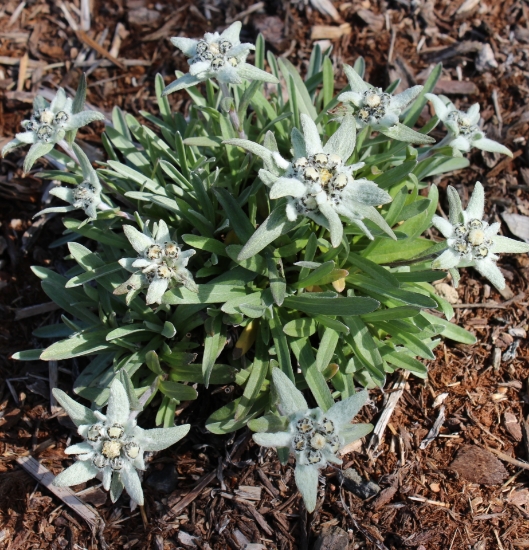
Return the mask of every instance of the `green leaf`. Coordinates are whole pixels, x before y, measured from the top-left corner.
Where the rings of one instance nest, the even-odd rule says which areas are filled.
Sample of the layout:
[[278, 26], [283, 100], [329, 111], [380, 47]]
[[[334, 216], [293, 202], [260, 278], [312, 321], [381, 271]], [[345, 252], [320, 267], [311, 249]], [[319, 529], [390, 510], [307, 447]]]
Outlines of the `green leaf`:
[[368, 328], [359, 317], [343, 317], [344, 322], [350, 327], [350, 334], [344, 337], [351, 346], [355, 354], [372, 375], [378, 378], [384, 378], [385, 374], [384, 363], [379, 351], [376, 343]]
[[278, 308], [274, 308], [272, 317], [269, 320], [270, 329], [274, 343], [275, 351], [280, 370], [294, 383], [294, 374], [292, 366], [290, 350], [286, 336], [283, 330], [283, 325]]
[[302, 311], [309, 314], [338, 316], [347, 315], [360, 315], [371, 312], [378, 308], [379, 302], [370, 298], [356, 297], [338, 297], [337, 294], [334, 298], [317, 296], [322, 293], [304, 293], [303, 295], [287, 297], [284, 302], [284, 307]]
[[251, 410], [246, 417], [238, 420], [234, 420], [235, 411], [239, 403], [240, 398], [224, 406], [213, 413], [206, 421], [206, 428], [212, 433], [221, 435], [233, 432], [246, 426], [249, 421], [254, 417], [261, 414], [269, 403], [269, 398], [266, 393], [262, 393], [254, 403]]
[[[397, 288], [400, 286], [398, 279], [386, 269], [374, 262], [360, 256], [354, 253], [350, 253], [348, 256], [348, 262], [360, 269], [374, 280], [383, 280], [388, 284]], [[395, 246], [394, 242], [392, 246]]]
[[93, 332], [77, 334], [65, 340], [60, 341], [53, 344], [44, 350], [40, 358], [45, 361], [70, 359], [72, 358], [108, 350], [114, 347], [106, 341], [107, 329]]
[[268, 276], [270, 287], [275, 304], [281, 306], [283, 303], [286, 296], [286, 282], [283, 269], [283, 263], [281, 258], [275, 258], [269, 255], [267, 257]]
[[284, 204], [276, 207], [268, 217], [249, 238], [239, 254], [238, 261], [250, 258], [258, 253], [275, 240], [282, 235], [287, 233], [299, 224], [296, 222], [291, 222], [287, 220]]
[[411, 318], [417, 316], [420, 312], [419, 308], [403, 306], [403, 307], [386, 308], [361, 316], [362, 321], [366, 323], [371, 323], [388, 320], [407, 318]]
[[192, 292], [183, 287], [169, 290], [164, 295], [162, 299], [162, 303], [171, 305], [188, 304], [203, 304], [224, 303], [236, 297], [245, 295], [245, 289], [239, 284], [232, 285], [228, 284], [204, 284], [198, 286], [198, 292]]
[[417, 165], [417, 161], [413, 160], [411, 161], [407, 161], [390, 169], [390, 170], [385, 171], [374, 179], [374, 182], [382, 189], [386, 189], [395, 185], [403, 181], [414, 169]]
[[[169, 375], [170, 380], [177, 381], [182, 381], [194, 383], [204, 384], [204, 379], [200, 365], [195, 364], [187, 365], [180, 365], [171, 367]], [[221, 364], [214, 364], [212, 369], [211, 369], [209, 381], [210, 384], [227, 384], [235, 382], [236, 379], [237, 369], [229, 365]]]
[[304, 288], [315, 285], [322, 279], [326, 276], [330, 274], [334, 269], [335, 263], [334, 261], [329, 261], [324, 263], [315, 269], [310, 272], [307, 276], [292, 285], [295, 288]]
[[251, 237], [254, 231], [254, 228], [247, 216], [233, 196], [225, 189], [219, 188], [214, 188], [213, 190], [224, 210], [225, 215], [229, 221], [231, 226], [242, 243], [246, 243]]
[[145, 361], [149, 369], [157, 375], [165, 375], [165, 373], [162, 369], [160, 365], [158, 356], [155, 351], [151, 350], [146, 353], [145, 357]]
[[391, 335], [393, 339], [417, 355], [426, 359], [434, 359], [435, 357], [429, 347], [419, 338], [403, 329], [398, 323], [398, 321], [390, 321], [378, 323], [378, 326]]
[[222, 316], [220, 315], [213, 318], [208, 318], [205, 324], [206, 334], [203, 359], [202, 364], [202, 374], [204, 379], [204, 383], [207, 389], [209, 382], [210, 375], [216, 360], [226, 344], [226, 339], [223, 328], [222, 320]]
[[316, 357], [316, 365], [319, 371], [323, 371], [329, 364], [333, 356], [340, 337], [338, 332], [330, 328], [326, 328], [320, 341], [319, 344]]
[[196, 235], [190, 234], [182, 234], [182, 240], [187, 244], [193, 248], [201, 249], [214, 254], [218, 256], [228, 257], [226, 250], [226, 246], [220, 241], [216, 239], [204, 237]]
[[310, 337], [316, 332], [317, 328], [317, 324], [315, 318], [309, 318], [305, 317], [303, 318], [295, 319], [287, 323], [283, 328], [283, 332], [289, 336], [297, 338], [306, 337]]
[[27, 350], [14, 353], [11, 357], [13, 360], [28, 361], [33, 361], [40, 360], [42, 355], [43, 351], [42, 349], [33, 349], [31, 350]]
[[432, 92], [441, 75], [442, 69], [442, 64], [438, 63], [432, 71], [424, 84], [424, 86], [420, 93], [410, 107], [407, 112], [403, 123], [409, 127], [413, 127], [417, 121], [427, 101], [425, 97], [424, 97], [426, 93]]
[[477, 343], [477, 338], [473, 334], [459, 326], [446, 320], [422, 311], [420, 315], [432, 323], [443, 326], [443, 330], [439, 333], [446, 338], [465, 344], [471, 345]]
[[166, 396], [179, 401], [184, 401], [195, 400], [198, 396], [196, 391], [193, 387], [182, 384], [177, 382], [167, 381], [161, 381], [159, 387], [160, 391]]
[[[383, 354], [383, 358], [389, 363], [395, 366], [409, 371], [421, 378], [426, 379], [428, 375], [428, 369], [424, 364], [409, 355], [404, 351], [385, 351], [381, 348], [381, 353]], [[388, 350], [392, 350], [387, 346], [384, 347]]]
[[80, 286], [84, 284], [97, 279], [104, 276], [114, 273], [123, 269], [118, 262], [114, 262], [104, 266], [82, 274], [71, 279], [66, 283], [65, 288], [70, 288]]

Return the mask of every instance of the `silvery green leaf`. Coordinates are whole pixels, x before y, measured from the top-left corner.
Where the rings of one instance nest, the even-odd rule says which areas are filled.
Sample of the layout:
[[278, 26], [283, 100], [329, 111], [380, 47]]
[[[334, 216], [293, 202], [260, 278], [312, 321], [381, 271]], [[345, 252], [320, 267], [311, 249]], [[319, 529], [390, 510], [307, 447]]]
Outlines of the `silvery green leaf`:
[[72, 445], [71, 445], [64, 450], [65, 455], [66, 454], [84, 454], [89, 453], [94, 451], [94, 449], [91, 444], [90, 444], [86, 442], [82, 442]]
[[457, 225], [464, 222], [463, 213], [461, 202], [459, 195], [456, 190], [452, 186], [448, 186], [447, 190], [447, 194], [449, 205], [449, 220], [452, 225]]
[[525, 253], [529, 252], [529, 244], [521, 241], [516, 240], [499, 235], [495, 235], [492, 240], [493, 240], [493, 244], [491, 248], [491, 253]]
[[398, 94], [395, 94], [391, 99], [391, 105], [401, 110], [405, 110], [408, 105], [416, 98], [423, 89], [423, 85], [416, 85]]
[[58, 186], [50, 190], [50, 194], [67, 202], [72, 203], [74, 202], [74, 197], [73, 190], [69, 188], [65, 187]]
[[341, 243], [343, 235], [343, 226], [341, 221], [337, 213], [331, 204], [325, 203], [319, 205], [319, 209], [321, 213], [328, 220], [330, 231], [331, 243], [334, 248], [337, 248]]
[[144, 504], [144, 497], [140, 479], [136, 470], [129, 462], [125, 462], [125, 465], [119, 473], [122, 482], [127, 492], [131, 498], [141, 506]]
[[368, 393], [364, 390], [353, 395], [344, 400], [336, 403], [327, 411], [326, 416], [329, 418], [339, 427], [350, 423], [352, 419], [356, 416], [362, 407], [366, 404], [368, 397]]
[[90, 162], [88, 158], [82, 149], [78, 145], [74, 143], [72, 146], [72, 148], [79, 161], [83, 175], [83, 177], [87, 180], [89, 179], [94, 171]]
[[306, 186], [298, 178], [279, 177], [273, 185], [270, 191], [270, 199], [278, 199], [286, 196], [290, 196], [298, 198], [303, 196], [306, 192]]
[[512, 158], [513, 156], [512, 152], [508, 148], [497, 142], [493, 140], [483, 137], [483, 138], [472, 140], [471, 144], [476, 147], [484, 151], [490, 152], [494, 152], [504, 154]]
[[380, 128], [380, 132], [389, 137], [400, 141], [422, 145], [427, 144], [431, 144], [435, 142], [435, 139], [425, 134], [419, 133], [405, 125], [398, 123], [388, 128]]
[[92, 463], [91, 461], [77, 461], [71, 466], [59, 474], [53, 481], [53, 485], [60, 487], [66, 487], [80, 484], [96, 477], [99, 471]]
[[198, 43], [198, 40], [184, 37], [174, 37], [170, 39], [170, 40], [173, 45], [177, 48], [181, 50], [186, 56], [191, 57], [196, 56], [196, 47]]
[[28, 173], [37, 159], [49, 153], [53, 148], [55, 144], [53, 143], [43, 143], [39, 142], [32, 145], [26, 155], [24, 162], [24, 172]]
[[4, 157], [11, 151], [21, 146], [25, 145], [26, 144], [22, 141], [16, 138], [14, 138], [14, 139], [7, 143], [3, 148], [1, 154], [2, 157]]
[[227, 140], [223, 141], [224, 144], [240, 147], [256, 155], [262, 159], [265, 164], [265, 166], [268, 170], [272, 170], [275, 165], [272, 152], [267, 149], [261, 145], [245, 139], [234, 138]]
[[346, 115], [337, 131], [330, 137], [322, 151], [328, 154], [337, 154], [345, 164], [352, 154], [356, 143], [356, 124], [354, 119], [351, 115]]
[[447, 270], [449, 271], [449, 272], [452, 277], [453, 283], [454, 288], [458, 289], [460, 278], [460, 274], [458, 270], [459, 269], [451, 268]]
[[368, 434], [373, 430], [373, 424], [355, 424], [341, 430], [339, 435], [344, 438], [344, 446], [355, 441], [364, 437]]
[[251, 258], [256, 255], [267, 246], [280, 236], [286, 233], [296, 226], [297, 222], [293, 222], [288, 220], [285, 213], [285, 206], [281, 206], [276, 207], [264, 222], [260, 224], [237, 256], [237, 261], [243, 261]]
[[318, 477], [318, 470], [315, 466], [296, 464], [295, 471], [295, 479], [296, 485], [301, 494], [308, 512], [311, 513], [315, 510], [317, 499]]
[[58, 388], [54, 388], [52, 392], [55, 398], [64, 409], [76, 426], [79, 426], [83, 424], [91, 424], [96, 422], [97, 420], [92, 411], [83, 405], [75, 401], [64, 392]]
[[274, 433], [259, 433], [253, 434], [253, 440], [258, 444], [265, 447], [275, 448], [284, 447], [290, 447], [292, 439], [292, 435], [288, 432], [278, 432]]
[[432, 223], [435, 228], [438, 229], [445, 238], [451, 238], [454, 229], [452, 224], [447, 220], [439, 216], [435, 215], [432, 220]]
[[122, 493], [124, 488], [123, 484], [119, 475], [114, 475], [111, 482], [110, 489], [110, 494], [111, 502], [114, 503], [118, 500]]
[[201, 82], [201, 79], [188, 73], [186, 73], [170, 84], [166, 86], [162, 94], [163, 97], [167, 96], [167, 95], [176, 91], [194, 86], [200, 82]]
[[321, 140], [317, 127], [313, 120], [306, 114], [302, 113], [300, 117], [306, 149], [307, 155], [313, 155], [319, 153], [323, 151]]
[[25, 144], [31, 144], [35, 143], [35, 136], [34, 132], [30, 131], [25, 131], [27, 132], [18, 133], [13, 141], [18, 140], [20, 143]]
[[503, 290], [506, 284], [505, 279], [503, 275], [500, 270], [495, 263], [495, 261], [488, 257], [483, 260], [475, 260], [474, 265], [475, 269], [484, 277], [488, 279], [498, 290]]
[[432, 268], [437, 269], [443, 269], [447, 270], [455, 267], [459, 264], [460, 260], [460, 255], [452, 249], [450, 248], [444, 252], [435, 260], [432, 263]]
[[167, 428], [160, 428], [143, 431], [143, 447], [145, 451], [159, 451], [169, 447], [183, 438], [190, 431], [190, 424], [183, 424], [185, 425]]
[[60, 111], [60, 110], [64, 109], [65, 104], [66, 100], [66, 95], [63, 88], [59, 87], [57, 91], [55, 96], [50, 105], [50, 109], [54, 112]]
[[284, 416], [288, 416], [298, 411], [308, 409], [307, 403], [301, 392], [297, 389], [288, 376], [283, 373], [279, 368], [274, 368], [272, 372], [273, 383], [279, 399], [279, 409]]
[[303, 136], [299, 130], [295, 126], [291, 133], [291, 141], [293, 148], [293, 155], [295, 159], [307, 156], [307, 153]]
[[64, 126], [65, 130], [73, 130], [78, 129], [92, 122], [104, 120], [105, 116], [101, 113], [94, 111], [82, 111], [72, 115], [69, 121]]
[[368, 90], [372, 87], [365, 82], [355, 70], [354, 68], [344, 63], [343, 68], [346, 75], [350, 85], [351, 89], [356, 92], [363, 92]]
[[237, 69], [237, 74], [241, 77], [248, 80], [253, 80], [267, 82], [276, 84], [280, 81], [273, 75], [254, 66], [246, 63], [242, 63]]
[[453, 147], [454, 153], [457, 151], [466, 152], [470, 151], [472, 144], [466, 136], [461, 135], [449, 142], [450, 147]]
[[156, 304], [154, 303], [161, 304], [163, 296], [167, 290], [169, 285], [169, 279], [157, 279], [155, 278], [149, 285], [146, 297], [146, 301], [147, 305]]
[[130, 243], [136, 252], [142, 253], [152, 245], [153, 243], [152, 239], [147, 236], [139, 231], [135, 227], [128, 225], [124, 225], [123, 228], [125, 234]]
[[116, 378], [115, 378], [110, 386], [110, 392], [106, 414], [110, 423], [116, 423], [122, 425], [126, 424], [130, 414], [130, 405], [126, 391], [122, 383]]
[[277, 181], [278, 177], [269, 171], [265, 169], [260, 169], [259, 172], [259, 177], [267, 187], [270, 187]]
[[444, 102], [437, 95], [430, 93], [426, 93], [424, 97], [430, 101], [433, 104], [436, 116], [442, 121], [445, 122], [448, 112], [448, 110]]
[[469, 221], [475, 219], [482, 220], [484, 213], [485, 196], [484, 192], [484, 188], [480, 182], [476, 182], [475, 186], [465, 211], [465, 221]]

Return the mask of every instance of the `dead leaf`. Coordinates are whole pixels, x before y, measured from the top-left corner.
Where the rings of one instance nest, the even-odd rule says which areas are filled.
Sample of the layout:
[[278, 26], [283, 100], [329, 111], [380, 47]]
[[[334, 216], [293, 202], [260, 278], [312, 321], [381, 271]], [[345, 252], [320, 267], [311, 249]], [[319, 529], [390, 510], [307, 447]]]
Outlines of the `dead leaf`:
[[505, 212], [501, 214], [503, 219], [506, 223], [508, 227], [512, 234], [529, 243], [529, 217], [517, 214], [513, 214]]

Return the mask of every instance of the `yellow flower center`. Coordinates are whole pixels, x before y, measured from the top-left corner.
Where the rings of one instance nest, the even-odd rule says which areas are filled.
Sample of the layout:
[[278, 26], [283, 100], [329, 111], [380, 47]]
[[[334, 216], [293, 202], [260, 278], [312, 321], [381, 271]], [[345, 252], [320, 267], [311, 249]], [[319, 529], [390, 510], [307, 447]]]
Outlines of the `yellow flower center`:
[[481, 229], [474, 229], [469, 232], [468, 239], [472, 246], [478, 246], [484, 243], [485, 238], [485, 234], [483, 230]]
[[121, 443], [118, 441], [106, 441], [103, 445], [101, 453], [107, 458], [112, 459], [117, 457], [120, 455], [121, 447]]
[[322, 450], [326, 443], [326, 441], [325, 437], [321, 434], [317, 433], [312, 436], [310, 443], [312, 448], [318, 450]]

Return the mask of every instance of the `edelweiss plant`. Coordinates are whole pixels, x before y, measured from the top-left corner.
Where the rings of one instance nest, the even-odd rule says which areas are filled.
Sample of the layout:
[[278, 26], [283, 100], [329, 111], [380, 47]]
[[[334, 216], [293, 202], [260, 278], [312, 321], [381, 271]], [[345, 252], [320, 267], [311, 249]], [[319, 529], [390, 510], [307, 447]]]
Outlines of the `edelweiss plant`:
[[[344, 69], [352, 89], [336, 96], [332, 52], [314, 48], [304, 79], [288, 60], [265, 52], [261, 35], [255, 46], [239, 43], [240, 22], [220, 33], [211, 33], [200, 39], [178, 38], [172, 42], [190, 58], [190, 72], [168, 86], [160, 74], [154, 84], [161, 114], [140, 112], [149, 125], [115, 107], [102, 139], [108, 160], [94, 169], [76, 145], [71, 156], [51, 150], [48, 156], [63, 170], [42, 171], [41, 176], [76, 186], [54, 188], [53, 194], [71, 204], [44, 210], [64, 213], [65, 233], [54, 245], [67, 244], [72, 266], [64, 275], [44, 267], [33, 267], [49, 297], [65, 311], [59, 323], [37, 329], [34, 336], [52, 339], [49, 347], [14, 354], [17, 359], [67, 361], [76, 357], [81, 369], [72, 390], [99, 410], [108, 403], [106, 417], [58, 396], [89, 441], [68, 451], [84, 458], [59, 478], [62, 483], [101, 475], [116, 499], [122, 482], [136, 502], [142, 500], [136, 469], [143, 451], [162, 447], [126, 417], [122, 383], [131, 404], [137, 396], [156, 409], [155, 425], [171, 429], [175, 442], [185, 428], [174, 428], [176, 406], [183, 401], [201, 400], [195, 411], [207, 411], [206, 429], [224, 435], [249, 425], [258, 443], [277, 447], [283, 461], [288, 449], [296, 458], [296, 480], [310, 511], [315, 508], [318, 471], [329, 463], [339, 464], [338, 451], [349, 441], [367, 434], [367, 425], [348, 425], [368, 395], [356, 388], [384, 387], [387, 376], [401, 368], [426, 379], [427, 365], [442, 337], [472, 345], [474, 336], [450, 321], [454, 311], [430, 283], [471, 264], [500, 288], [504, 281], [495, 263], [499, 251], [526, 252], [528, 246], [498, 235], [498, 225], [483, 222], [483, 189], [479, 184], [465, 213], [449, 188], [450, 221], [435, 217], [439, 192], [431, 177], [466, 168], [470, 162], [450, 145], [463, 133], [447, 121], [448, 136], [436, 145], [428, 134], [438, 122], [435, 116], [418, 131], [415, 125], [440, 75], [440, 65], [433, 70], [424, 85], [393, 96], [397, 82], [382, 90], [365, 83], [363, 59]], [[185, 116], [172, 111], [166, 94], [185, 88], [190, 101]], [[236, 387], [230, 403], [205, 389], [211, 384]], [[469, 143], [484, 143], [475, 128], [477, 109], [471, 108]], [[427, 233], [433, 224], [448, 238], [437, 244]], [[54, 128], [48, 147], [59, 141], [62, 134]], [[71, 113], [81, 112], [76, 98]], [[83, 80], [77, 96], [84, 101]], [[265, 89], [263, 81], [277, 83]]]
[[[276, 368], [272, 373], [273, 384], [279, 399], [278, 408], [283, 416], [269, 418], [273, 426], [282, 422], [286, 424], [286, 430], [267, 433], [257, 433], [253, 435], [253, 440], [261, 446], [286, 449], [294, 455], [296, 460], [295, 473], [296, 484], [302, 495], [308, 512], [313, 512], [316, 507], [318, 479], [319, 471], [329, 463], [342, 464], [342, 460], [336, 455], [342, 447], [368, 434], [374, 427], [370, 424], [350, 424], [352, 420], [367, 401], [368, 395], [366, 391], [355, 394], [346, 399], [335, 404], [326, 412], [320, 408], [310, 409], [303, 395], [285, 374]], [[258, 430], [262, 422], [253, 422], [253, 428]]]
[[83, 110], [86, 96], [86, 86], [84, 80], [82, 80], [75, 99], [67, 98], [63, 89], [59, 88], [54, 99], [49, 105], [42, 96], [35, 96], [33, 111], [31, 118], [22, 122], [24, 132], [16, 134], [16, 138], [6, 144], [2, 150], [2, 157], [12, 150], [23, 145], [31, 144], [24, 163], [24, 171], [28, 173], [37, 159], [47, 154], [69, 134], [69, 140], [73, 141], [77, 130], [91, 122], [104, 119], [104, 114], [88, 110]]
[[169, 94], [181, 89], [193, 86], [200, 82], [213, 78], [222, 83], [239, 84], [244, 80], [252, 80], [275, 83], [279, 82], [274, 76], [247, 63], [246, 59], [251, 51], [255, 49], [255, 45], [248, 43], [241, 43], [239, 37], [242, 25], [240, 22], [235, 22], [222, 33], [206, 33], [203, 38], [198, 40], [182, 37], [175, 37], [171, 39], [172, 44], [180, 50], [189, 58], [188, 62], [190, 66], [188, 74], [182, 76], [165, 88], [163, 95]]
[[142, 233], [130, 225], [123, 226], [124, 233], [135, 250], [139, 253], [139, 258], [125, 258], [118, 261], [120, 265], [133, 274], [128, 280], [117, 288], [113, 293], [118, 295], [127, 293], [129, 297], [144, 287], [148, 287], [146, 298], [146, 304], [160, 303], [163, 295], [169, 287], [178, 284], [182, 285], [193, 292], [199, 292], [191, 274], [186, 268], [190, 258], [195, 254], [195, 250], [182, 251], [178, 244], [171, 239], [168, 227], [164, 220], [160, 220], [153, 228], [154, 238], [145, 223]]
[[490, 225], [483, 220], [485, 199], [483, 185], [477, 181], [466, 210], [462, 209], [461, 200], [456, 190], [450, 185], [447, 190], [450, 208], [448, 220], [438, 216], [433, 216], [433, 224], [443, 235], [447, 240], [448, 249], [431, 264], [436, 269], [449, 269], [453, 274], [456, 287], [460, 278], [456, 268], [472, 266], [483, 276], [489, 280], [500, 290], [505, 289], [505, 280], [496, 262], [499, 258], [495, 253], [529, 253], [529, 244], [518, 241], [499, 235], [500, 223], [496, 222]]
[[106, 206], [102, 204], [101, 196], [102, 188], [96, 172], [92, 167], [88, 158], [79, 146], [73, 143], [73, 150], [79, 161], [82, 172], [83, 180], [73, 189], [61, 186], [58, 186], [50, 190], [50, 194], [70, 203], [70, 206], [56, 207], [47, 208], [39, 212], [35, 217], [49, 213], [64, 213], [79, 209], [83, 210], [89, 220], [97, 218], [97, 209]]
[[160, 451], [179, 441], [188, 433], [190, 428], [188, 424], [171, 428], [144, 430], [137, 425], [126, 390], [120, 380], [114, 379], [111, 385], [106, 415], [97, 410], [93, 411], [76, 402], [61, 390], [55, 388], [52, 393], [78, 428], [78, 434], [84, 438], [85, 442], [72, 445], [65, 449], [65, 453], [77, 455], [77, 461], [54, 479], [55, 486], [70, 486], [80, 484], [96, 477], [102, 478], [104, 489], [110, 492], [112, 502], [116, 502], [125, 488], [133, 501], [140, 505], [144, 505], [144, 497], [140, 479], [137, 470], [145, 471], [144, 453], [150, 451]]
[[345, 109], [353, 114], [359, 129], [369, 126], [387, 136], [401, 141], [422, 144], [435, 143], [434, 139], [424, 134], [419, 133], [400, 123], [400, 117], [421, 92], [424, 86], [418, 85], [396, 95], [388, 93], [365, 82], [355, 70], [348, 65], [344, 64], [343, 68], [348, 79], [351, 91], [340, 94], [337, 99], [344, 104]]
[[449, 145], [454, 151], [465, 152], [469, 152], [473, 146], [484, 151], [500, 153], [512, 157], [512, 153], [509, 149], [493, 140], [485, 137], [485, 133], [480, 129], [478, 125], [480, 118], [480, 108], [479, 104], [473, 104], [466, 113], [457, 109], [449, 100], [444, 101], [441, 97], [429, 93], [424, 95], [434, 106], [436, 115], [444, 124], [449, 131], [449, 133], [438, 146], [445, 145]]

